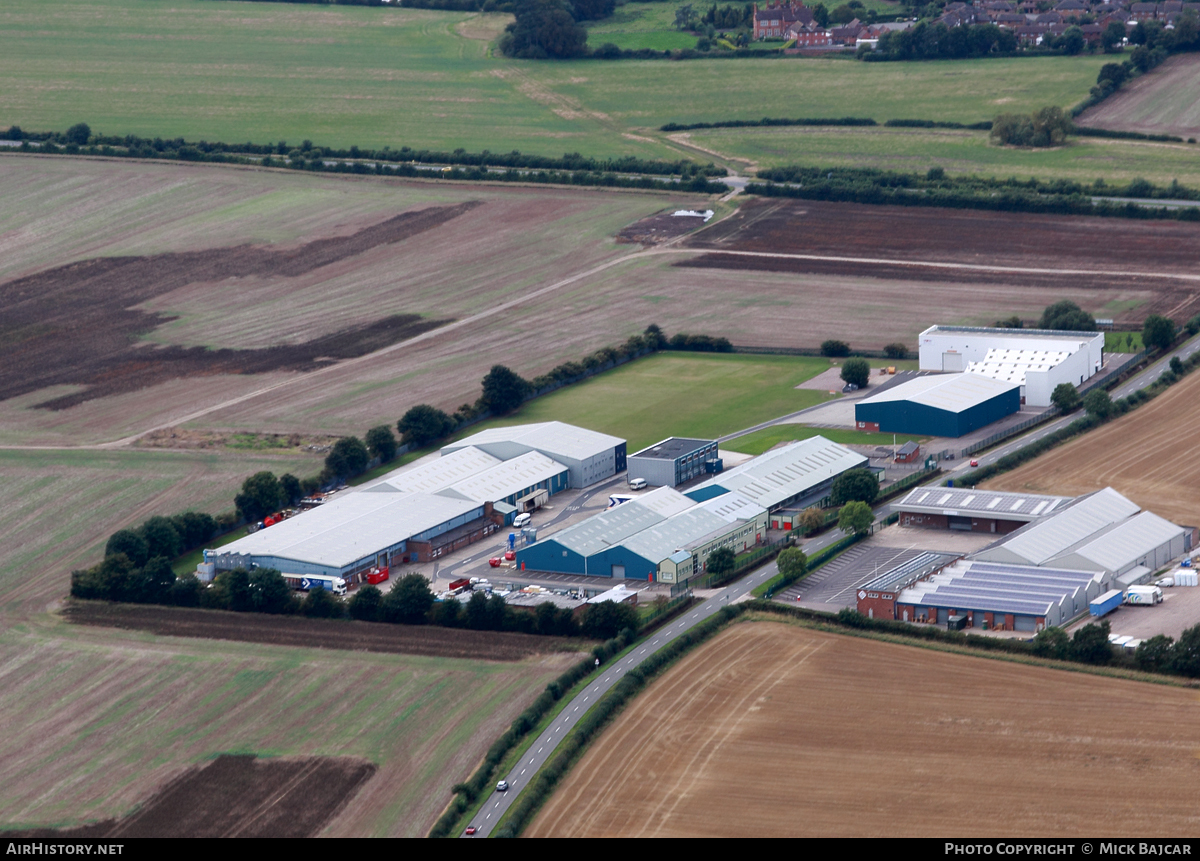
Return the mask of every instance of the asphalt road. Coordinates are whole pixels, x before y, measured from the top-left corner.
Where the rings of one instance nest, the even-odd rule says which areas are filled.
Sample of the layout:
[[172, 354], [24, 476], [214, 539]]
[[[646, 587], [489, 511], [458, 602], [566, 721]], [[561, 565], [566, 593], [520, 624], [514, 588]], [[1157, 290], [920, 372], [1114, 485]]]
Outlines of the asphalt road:
[[[503, 776], [510, 788], [505, 792], [495, 792], [472, 823], [478, 828], [476, 836], [489, 836], [506, 811], [552, 755], [573, 724], [630, 669], [728, 604], [746, 595], [754, 588], [778, 574], [776, 564], [772, 561], [690, 609], [684, 617], [673, 622], [617, 661], [606, 666], [600, 677], [569, 702], [509, 774]], [[1190, 340], [1111, 392], [1114, 398], [1124, 397], [1156, 380], [1167, 369], [1171, 357], [1177, 355], [1185, 360], [1200, 349], [1200, 337]], [[981, 465], [986, 465], [1070, 423], [1076, 416], [1070, 415], [1046, 424], [998, 449], [977, 458]], [[836, 526], [820, 537], [805, 544], [804, 549], [810, 555], [845, 536]], [[883, 504], [876, 509], [877, 518], [881, 519], [891, 513], [891, 505]], [[971, 468], [965, 460], [955, 471]], [[942, 481], [944, 475], [931, 480], [930, 484]], [[766, 427], [781, 420], [777, 420], [756, 427]]]

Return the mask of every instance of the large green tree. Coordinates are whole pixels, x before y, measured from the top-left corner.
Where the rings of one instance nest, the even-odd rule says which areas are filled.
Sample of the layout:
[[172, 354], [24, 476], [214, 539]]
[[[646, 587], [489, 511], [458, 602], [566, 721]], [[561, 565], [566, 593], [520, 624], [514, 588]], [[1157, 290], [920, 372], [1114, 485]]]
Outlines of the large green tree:
[[705, 566], [707, 573], [719, 576], [727, 574], [733, 570], [736, 563], [736, 557], [733, 550], [724, 546], [713, 551], [707, 558]]
[[1143, 333], [1143, 343], [1148, 349], [1167, 350], [1173, 345], [1175, 336], [1175, 325], [1173, 321], [1160, 315], [1155, 314], [1147, 317], [1144, 324]]
[[1078, 391], [1074, 385], [1068, 382], [1057, 384], [1051, 396], [1051, 400], [1053, 405], [1063, 412], [1067, 412], [1074, 409], [1079, 406], [1081, 400]]
[[845, 471], [834, 480], [831, 490], [831, 501], [834, 506], [839, 506], [851, 501], [858, 501], [869, 504], [874, 502], [878, 494], [879, 486], [879, 481], [876, 475], [869, 470], [859, 468]]
[[1047, 307], [1044, 311], [1038, 324], [1038, 328], [1045, 329], [1071, 331], [1095, 331], [1096, 327], [1094, 318], [1089, 314], [1085, 312], [1074, 302], [1067, 300], [1063, 300]]
[[1105, 664], [1110, 663], [1113, 657], [1112, 648], [1108, 641], [1110, 630], [1110, 623], [1106, 620], [1098, 624], [1092, 623], [1088, 624], [1076, 631], [1070, 645], [1070, 655], [1072, 659], [1083, 663], [1098, 664]]
[[369, 454], [380, 459], [381, 464], [389, 462], [396, 456], [397, 446], [395, 437], [389, 425], [382, 425], [369, 430], [364, 438]]
[[329, 478], [347, 478], [360, 474], [365, 470], [370, 458], [366, 445], [356, 437], [350, 436], [341, 438], [335, 442], [325, 461], [325, 471]]
[[403, 443], [411, 448], [421, 448], [449, 434], [456, 426], [455, 421], [443, 411], [427, 404], [420, 404], [410, 408], [398, 422], [397, 427]]
[[499, 49], [507, 56], [524, 59], [569, 58], [582, 55], [586, 49], [587, 34], [561, 0], [517, 0], [513, 8], [515, 21], [507, 27], [499, 42]]
[[235, 498], [235, 504], [244, 519], [251, 521], [260, 520], [280, 507], [283, 497], [280, 483], [274, 474], [268, 471], [262, 471], [246, 479], [243, 484], [241, 492]]
[[848, 358], [843, 364], [840, 376], [844, 382], [855, 385], [861, 388], [865, 388], [869, 382], [870, 368], [868, 361], [862, 357]]
[[529, 393], [529, 383], [510, 369], [502, 365], [494, 365], [482, 381], [482, 395], [480, 399], [482, 405], [496, 415], [504, 415], [518, 408]]
[[793, 579], [800, 579], [807, 571], [807, 555], [798, 547], [787, 547], [778, 554], [776, 562], [779, 573], [785, 577]]
[[839, 513], [838, 524], [839, 528], [848, 533], [861, 534], [868, 532], [875, 518], [872, 509], [866, 502], [852, 501], [845, 504]]
[[614, 637], [626, 628], [636, 631], [638, 627], [636, 609], [628, 604], [608, 601], [594, 604], [589, 604], [582, 613], [581, 630], [584, 636], [588, 638], [606, 640]]
[[435, 598], [425, 577], [416, 573], [410, 573], [399, 579], [383, 598], [381, 611], [383, 620], [388, 622], [411, 625], [424, 624], [435, 602]]

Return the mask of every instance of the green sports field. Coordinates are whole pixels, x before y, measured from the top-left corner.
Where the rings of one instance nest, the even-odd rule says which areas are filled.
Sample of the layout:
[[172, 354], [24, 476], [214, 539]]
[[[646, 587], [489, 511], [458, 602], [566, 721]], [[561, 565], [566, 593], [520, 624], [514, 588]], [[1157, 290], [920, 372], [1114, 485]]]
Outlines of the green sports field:
[[753, 455], [759, 455], [782, 443], [803, 440], [816, 436], [821, 436], [833, 442], [845, 445], [884, 445], [891, 446], [895, 442], [898, 446], [910, 441], [920, 442], [927, 438], [917, 436], [897, 435], [830, 428], [814, 427], [798, 424], [780, 424], [739, 437], [723, 445], [730, 450]]
[[490, 45], [509, 17], [392, 8], [193, 0], [8, 0], [0, 9], [0, 27], [7, 37], [0, 55], [0, 128], [63, 129], [81, 120], [103, 133], [228, 141], [311, 141], [323, 145], [404, 146], [478, 150], [675, 157], [700, 153], [668, 141], [655, 129], [663, 124], [784, 116], [918, 117], [968, 122], [992, 117], [1000, 111], [1029, 111], [1048, 104], [1071, 105], [1084, 98], [1105, 58], [1097, 56], [869, 65], [843, 59], [526, 62], [494, 56]]
[[825, 392], [794, 388], [800, 383], [831, 367], [827, 358], [667, 353], [647, 357], [530, 402], [507, 419], [471, 428], [468, 434], [485, 427], [557, 420], [626, 438], [631, 453], [669, 436], [715, 438], [831, 399]]

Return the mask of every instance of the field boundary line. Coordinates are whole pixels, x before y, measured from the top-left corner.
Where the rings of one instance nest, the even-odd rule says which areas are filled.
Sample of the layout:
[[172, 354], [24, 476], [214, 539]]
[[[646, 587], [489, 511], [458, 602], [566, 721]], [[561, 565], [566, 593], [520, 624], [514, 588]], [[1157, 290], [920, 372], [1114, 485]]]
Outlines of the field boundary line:
[[1068, 275], [1173, 278], [1191, 281], [1200, 281], [1200, 275], [1183, 273], [1145, 272], [1122, 270], [1100, 270], [1061, 268], [1027, 267], [897, 259], [772, 252], [762, 252], [713, 248], [690, 247], [685, 249], [658, 249], [649, 253], [666, 253], [699, 252], [711, 254], [724, 254], [742, 256], [880, 265], [891, 265], [958, 270], [1008, 272], [1023, 274], [1055, 274]]

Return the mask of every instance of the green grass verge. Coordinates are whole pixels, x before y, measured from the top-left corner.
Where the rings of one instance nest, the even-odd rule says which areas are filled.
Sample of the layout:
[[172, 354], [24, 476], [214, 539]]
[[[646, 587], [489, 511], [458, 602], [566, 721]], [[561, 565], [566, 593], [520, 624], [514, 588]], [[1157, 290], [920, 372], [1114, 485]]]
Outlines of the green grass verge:
[[556, 420], [627, 438], [630, 453], [670, 436], [712, 438], [823, 402], [830, 396], [820, 391], [798, 390], [795, 386], [829, 367], [828, 360], [814, 358], [668, 352], [645, 357], [527, 403], [513, 415], [464, 429], [463, 437], [489, 427]]
[[[707, 122], [785, 114], [974, 121], [992, 119], [1000, 110], [1028, 112], [1046, 105], [1071, 106], [1085, 97], [1106, 57], [1096, 56], [866, 64], [847, 60], [798, 58], [667, 61], [513, 61], [495, 55], [488, 42], [500, 33], [510, 16], [344, 5], [216, 2], [208, 0], [9, 0], [2, 13], [7, 42], [1, 58], [0, 126], [61, 130], [83, 120], [102, 133], [229, 141], [304, 140], [331, 146], [399, 146], [560, 154], [573, 151], [596, 156], [678, 157], [682, 150], [652, 130], [667, 122]], [[803, 110], [769, 108], [746, 93], [771, 92], [775, 106], [803, 104]], [[594, 39], [619, 38], [615, 23], [594, 25]], [[642, 15], [674, 15], [670, 4], [652, 4]]]
[[1144, 349], [1142, 338], [1142, 332], [1105, 332], [1105, 343], [1104, 348], [1106, 352], [1120, 352], [1137, 353]]
[[[725, 444], [724, 448], [746, 454], [759, 455], [784, 442], [804, 440], [818, 435], [839, 444], [882, 445], [892, 446], [894, 435], [859, 431], [808, 426], [799, 424], [780, 424], [739, 437]], [[928, 438], [906, 435], [896, 435], [894, 439], [898, 447], [909, 441], [923, 442]]]

